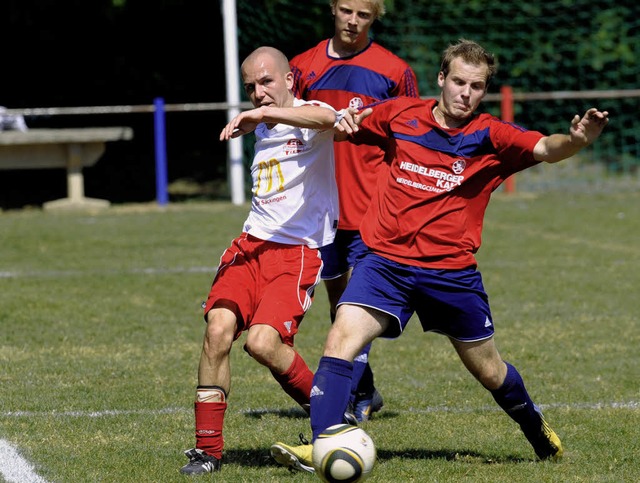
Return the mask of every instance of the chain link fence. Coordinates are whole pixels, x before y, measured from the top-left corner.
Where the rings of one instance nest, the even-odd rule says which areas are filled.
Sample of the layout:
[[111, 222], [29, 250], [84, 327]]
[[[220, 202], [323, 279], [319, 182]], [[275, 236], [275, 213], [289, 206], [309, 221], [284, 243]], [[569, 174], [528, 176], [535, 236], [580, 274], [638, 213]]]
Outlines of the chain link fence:
[[[495, 54], [501, 67], [488, 92], [496, 94], [504, 84], [511, 86], [516, 96], [514, 115], [516, 124], [545, 133], [566, 132], [573, 115], [593, 106], [609, 111], [612, 120], [595, 146], [582, 153], [580, 160], [569, 162], [563, 170], [552, 168], [548, 176], [544, 167], [520, 175], [519, 189], [576, 189], [604, 187], [618, 181], [635, 189], [639, 186], [640, 146], [638, 113], [640, 106], [640, 4], [633, 2], [570, 0], [534, 0], [527, 2], [496, 2], [480, 0], [468, 0], [462, 3], [445, 0], [395, 0], [386, 2], [388, 14], [373, 27], [374, 39], [409, 62], [416, 73], [422, 97], [438, 95], [437, 77], [441, 51], [461, 37], [476, 40]], [[328, 0], [310, 0], [303, 2], [284, 0], [238, 0], [239, 36], [241, 55], [246, 55], [258, 45], [270, 44], [293, 56], [334, 33]], [[500, 103], [487, 98], [482, 109], [499, 116]], [[550, 98], [534, 94], [569, 92], [573, 95]], [[592, 91], [619, 92], [619, 98], [609, 95], [593, 96]], [[519, 94], [533, 94], [529, 99], [517, 99]], [[268, 15], [252, 15], [257, 9]], [[574, 95], [580, 91], [586, 92], [584, 96]]]

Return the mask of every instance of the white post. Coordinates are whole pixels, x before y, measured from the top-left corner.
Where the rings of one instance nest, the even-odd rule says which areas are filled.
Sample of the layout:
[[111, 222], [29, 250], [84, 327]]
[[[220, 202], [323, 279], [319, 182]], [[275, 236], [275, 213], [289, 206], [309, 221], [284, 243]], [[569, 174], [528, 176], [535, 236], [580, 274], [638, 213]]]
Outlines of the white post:
[[[227, 117], [228, 121], [240, 113], [239, 67], [238, 54], [236, 4], [235, 0], [223, 0], [223, 7], [222, 11], [224, 28], [225, 62], [227, 103], [231, 106], [227, 111]], [[228, 141], [228, 178], [231, 194], [231, 202], [236, 205], [243, 204], [245, 200], [244, 191], [244, 171], [242, 147], [242, 138], [239, 137]]]

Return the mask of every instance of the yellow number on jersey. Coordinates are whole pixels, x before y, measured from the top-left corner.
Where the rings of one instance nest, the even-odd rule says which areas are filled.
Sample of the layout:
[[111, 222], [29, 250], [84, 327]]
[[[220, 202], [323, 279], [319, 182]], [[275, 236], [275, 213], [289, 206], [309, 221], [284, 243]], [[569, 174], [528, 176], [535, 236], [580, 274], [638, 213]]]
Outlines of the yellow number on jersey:
[[267, 183], [264, 193], [269, 193], [273, 188], [273, 180], [274, 172], [277, 177], [278, 184], [277, 191], [280, 192], [284, 190], [284, 178], [279, 160], [273, 158], [268, 161], [262, 161], [258, 163], [258, 170], [257, 183], [255, 191], [256, 196], [260, 191], [263, 181]]

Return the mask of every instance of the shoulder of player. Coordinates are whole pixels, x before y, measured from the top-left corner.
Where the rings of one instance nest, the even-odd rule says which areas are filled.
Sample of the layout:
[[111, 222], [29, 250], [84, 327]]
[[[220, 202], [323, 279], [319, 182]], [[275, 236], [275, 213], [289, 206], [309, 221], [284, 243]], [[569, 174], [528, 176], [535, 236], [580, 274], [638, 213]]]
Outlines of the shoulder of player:
[[406, 61], [381, 45], [374, 41], [373, 40], [369, 46], [368, 50], [375, 54], [377, 56], [382, 57], [386, 57], [393, 60], [396, 64], [402, 64], [406, 67], [410, 66]]
[[307, 100], [298, 98], [294, 98], [294, 106], [297, 106], [310, 105], [328, 108], [332, 110], [335, 110], [332, 106], [327, 103], [326, 102], [315, 99]]
[[326, 45], [329, 39], [324, 39], [314, 46], [294, 56], [290, 60], [290, 64], [294, 65], [300, 63], [307, 61], [312, 58], [319, 53], [323, 55], [326, 53]]
[[486, 125], [493, 129], [504, 129], [520, 131], [528, 131], [528, 129], [522, 127], [512, 122], [505, 121], [494, 115], [487, 113], [479, 113], [475, 116], [474, 120], [476, 123]]
[[498, 137], [509, 140], [522, 136], [534, 138], [543, 136], [543, 134], [537, 131], [528, 129], [512, 122], [505, 121], [496, 116], [486, 113], [479, 113], [466, 125], [465, 130], [470, 131], [479, 131], [488, 129], [491, 134], [492, 139]]
[[405, 96], [398, 96], [373, 103], [364, 107], [371, 107], [375, 113], [376, 110], [384, 109], [387, 113], [386, 115], [390, 114], [393, 116], [403, 112], [411, 112], [417, 115], [429, 109], [429, 107], [432, 103], [432, 100], [428, 99], [423, 99]]

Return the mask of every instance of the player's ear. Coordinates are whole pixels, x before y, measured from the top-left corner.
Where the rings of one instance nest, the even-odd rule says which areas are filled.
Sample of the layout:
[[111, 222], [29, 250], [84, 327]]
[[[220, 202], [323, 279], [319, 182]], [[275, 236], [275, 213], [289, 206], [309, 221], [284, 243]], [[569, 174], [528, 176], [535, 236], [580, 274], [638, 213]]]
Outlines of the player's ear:
[[292, 90], [293, 89], [294, 77], [293, 73], [290, 70], [285, 76], [285, 78], [286, 86], [288, 90]]
[[444, 86], [445, 76], [443, 71], [440, 71], [438, 74], [438, 86], [441, 88], [445, 87]]

